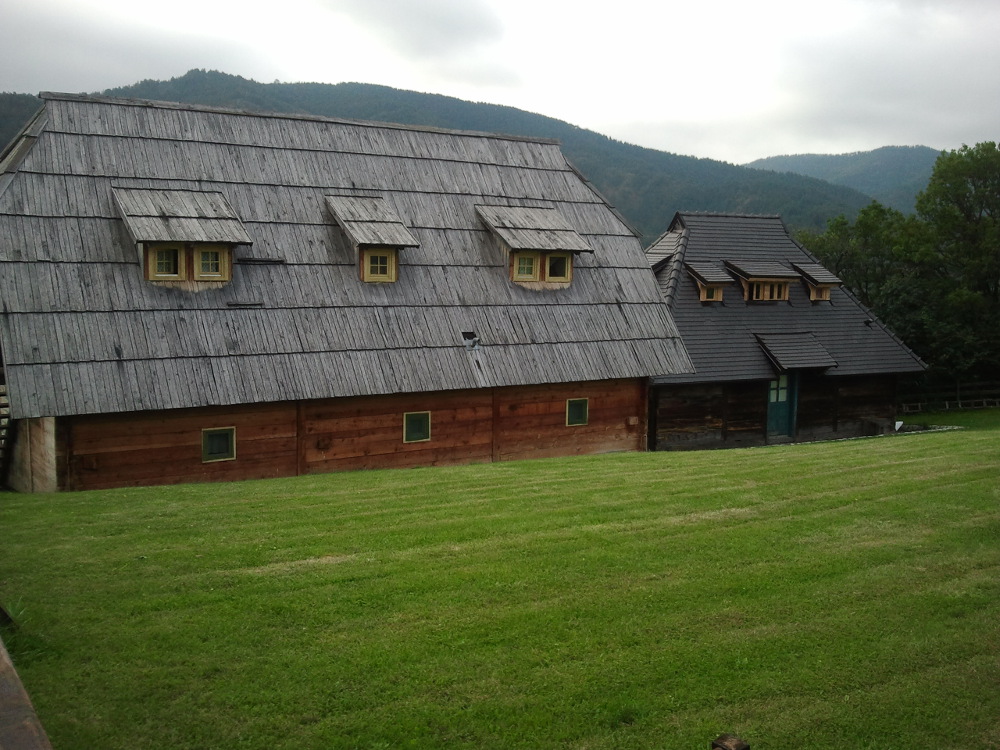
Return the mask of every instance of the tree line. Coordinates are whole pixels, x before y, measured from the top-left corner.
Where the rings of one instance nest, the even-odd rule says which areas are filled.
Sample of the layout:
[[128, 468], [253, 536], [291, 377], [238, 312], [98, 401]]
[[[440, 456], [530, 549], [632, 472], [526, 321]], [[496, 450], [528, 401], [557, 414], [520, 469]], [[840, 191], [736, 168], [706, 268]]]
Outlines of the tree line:
[[796, 238], [834, 273], [930, 366], [930, 379], [960, 382], [997, 380], [1000, 372], [1000, 149], [996, 143], [985, 142], [940, 154], [926, 188], [917, 195], [916, 213], [907, 215], [874, 201], [860, 211], [853, 222], [841, 215], [829, 221], [824, 232], [801, 231]]

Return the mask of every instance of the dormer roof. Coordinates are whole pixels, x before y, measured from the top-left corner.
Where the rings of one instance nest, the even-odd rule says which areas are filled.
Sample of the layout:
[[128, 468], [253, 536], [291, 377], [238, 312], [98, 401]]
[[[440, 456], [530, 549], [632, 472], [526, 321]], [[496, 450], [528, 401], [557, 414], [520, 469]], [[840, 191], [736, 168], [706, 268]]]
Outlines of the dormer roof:
[[385, 199], [379, 196], [326, 196], [326, 203], [338, 224], [344, 231], [357, 250], [368, 247], [394, 247], [398, 248], [419, 247], [419, 243]]
[[224, 195], [218, 191], [120, 188], [116, 187], [112, 191], [116, 205], [130, 235], [134, 242], [163, 242], [252, 244], [252, 240], [239, 217]]
[[476, 212], [489, 229], [494, 233], [513, 251], [592, 253], [593, 249], [567, 221], [557, 209], [520, 206], [476, 205]]

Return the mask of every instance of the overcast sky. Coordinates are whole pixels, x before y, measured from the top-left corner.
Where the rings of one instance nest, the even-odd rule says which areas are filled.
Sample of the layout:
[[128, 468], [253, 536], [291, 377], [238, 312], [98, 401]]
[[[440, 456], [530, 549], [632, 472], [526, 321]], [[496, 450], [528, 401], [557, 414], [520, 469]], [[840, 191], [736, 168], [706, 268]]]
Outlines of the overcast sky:
[[795, 153], [843, 153], [893, 145], [924, 145], [943, 150], [1000, 138], [1000, 2], [993, 0], [625, 0], [597, 3], [563, 0], [199, 0], [148, 3], [138, 0], [0, 0], [0, 90], [34, 94], [40, 91], [95, 92], [148, 79], [179, 77], [192, 68], [217, 70], [262, 82], [364, 82], [506, 105], [554, 117], [626, 141], [671, 152], [742, 163], [764, 156]]

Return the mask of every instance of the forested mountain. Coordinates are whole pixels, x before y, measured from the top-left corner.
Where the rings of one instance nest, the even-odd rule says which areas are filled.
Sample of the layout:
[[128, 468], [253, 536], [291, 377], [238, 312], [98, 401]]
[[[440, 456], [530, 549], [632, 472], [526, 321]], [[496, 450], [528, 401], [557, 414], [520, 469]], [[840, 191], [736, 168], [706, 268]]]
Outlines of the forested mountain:
[[917, 193], [925, 189], [940, 151], [923, 146], [889, 146], [870, 151], [836, 155], [808, 154], [777, 156], [757, 160], [744, 165], [752, 168], [805, 175], [848, 187], [869, 195], [885, 205], [905, 213], [913, 213]]
[[[174, 101], [252, 110], [303, 113], [342, 118], [390, 121], [401, 123], [559, 139], [568, 158], [649, 242], [663, 232], [676, 210], [781, 214], [792, 228], [821, 229], [834, 215], [854, 216], [871, 198], [855, 190], [805, 176], [762, 171], [711, 160], [673, 154], [624, 143], [559, 120], [505, 106], [470, 102], [440, 95], [418, 93], [369, 84], [262, 83], [218, 72], [193, 70], [183, 76], [165, 81], [147, 80], [134, 85], [102, 92], [112, 96]], [[21, 125], [0, 134], [0, 141], [6, 143]]]

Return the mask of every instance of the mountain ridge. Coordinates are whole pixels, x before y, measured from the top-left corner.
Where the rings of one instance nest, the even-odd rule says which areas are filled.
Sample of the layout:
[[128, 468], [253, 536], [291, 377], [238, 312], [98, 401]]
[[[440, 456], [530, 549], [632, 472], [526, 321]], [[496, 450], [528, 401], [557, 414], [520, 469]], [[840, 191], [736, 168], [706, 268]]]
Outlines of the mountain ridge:
[[[101, 95], [177, 102], [265, 112], [282, 112], [496, 133], [558, 140], [566, 157], [649, 243], [664, 231], [677, 210], [731, 213], [781, 214], [791, 229], [823, 229], [829, 219], [841, 214], [851, 217], [872, 200], [869, 194], [811, 176], [746, 167], [709, 159], [680, 155], [627, 143], [557, 119], [511, 107], [361, 83], [262, 83], [218, 71], [190, 70], [182, 76], [163, 81], [148, 79], [132, 85], [104, 90]], [[41, 104], [37, 98], [21, 94], [0, 94], [0, 143], [6, 143], [27, 122], [26, 103]]]

